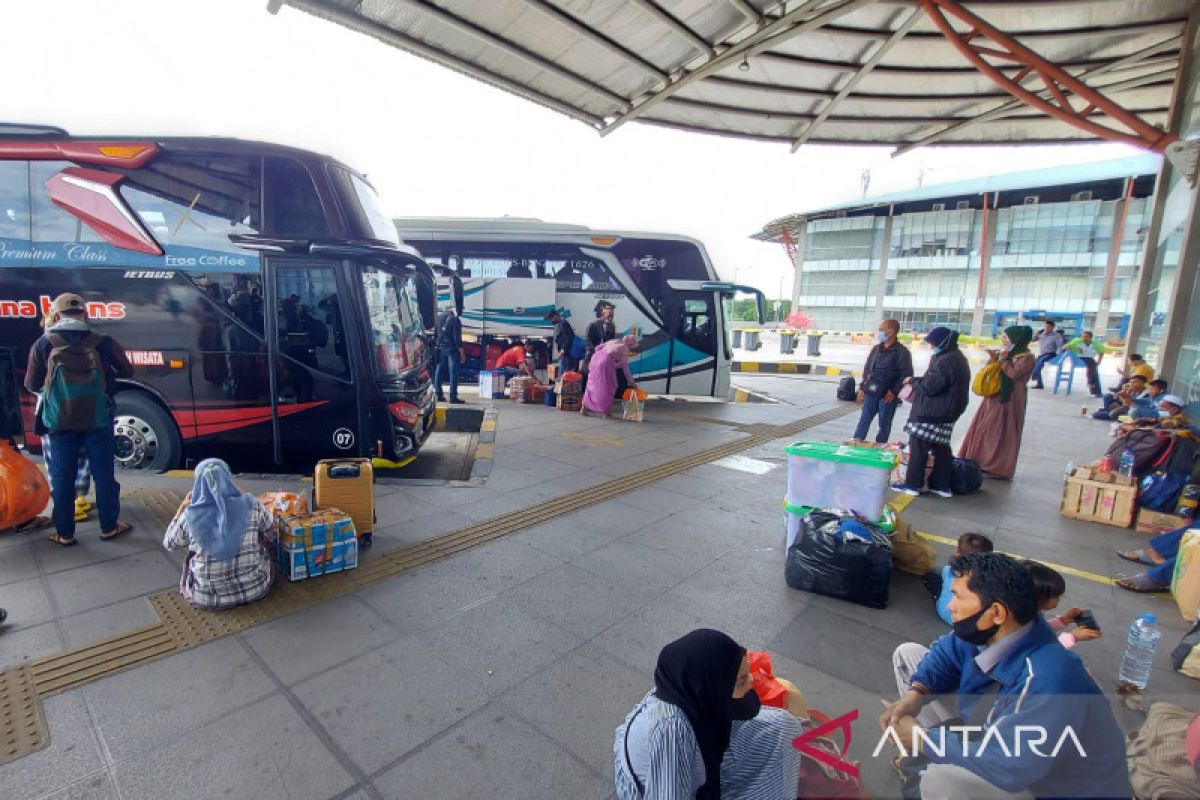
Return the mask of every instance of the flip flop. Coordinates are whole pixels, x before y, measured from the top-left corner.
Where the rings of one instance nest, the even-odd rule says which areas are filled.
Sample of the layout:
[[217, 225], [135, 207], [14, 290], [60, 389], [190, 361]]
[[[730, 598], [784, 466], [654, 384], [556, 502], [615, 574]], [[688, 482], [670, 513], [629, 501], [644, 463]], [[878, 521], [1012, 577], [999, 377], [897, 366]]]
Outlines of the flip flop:
[[50, 518], [43, 516], [36, 516], [23, 523], [14, 527], [13, 530], [17, 533], [28, 533], [44, 529], [52, 526], [53, 522]]
[[117, 526], [111, 531], [106, 533], [102, 532], [99, 537], [102, 540], [109, 541], [118, 537], [130, 531], [133, 527], [131, 523], [126, 522], [118, 522]]
[[1117, 554], [1120, 558], [1131, 562], [1138, 563], [1153, 567], [1160, 565], [1148, 558], [1145, 547], [1130, 551], [1118, 551]]
[[69, 547], [77, 545], [77, 540], [73, 537], [68, 539], [55, 533], [48, 537], [48, 541], [52, 542], [64, 547]]
[[1116, 585], [1125, 590], [1140, 593], [1154, 593], [1164, 591], [1169, 588], [1165, 585], [1159, 584], [1155, 582], [1149, 577], [1148, 573], [1142, 573], [1134, 576], [1116, 581]]

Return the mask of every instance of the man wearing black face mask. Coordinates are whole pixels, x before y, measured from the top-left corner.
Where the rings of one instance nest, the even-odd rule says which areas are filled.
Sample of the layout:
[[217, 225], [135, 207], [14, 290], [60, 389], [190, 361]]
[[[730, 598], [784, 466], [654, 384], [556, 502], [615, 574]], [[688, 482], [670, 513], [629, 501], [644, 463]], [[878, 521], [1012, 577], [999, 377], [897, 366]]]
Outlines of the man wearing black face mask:
[[[880, 720], [881, 730], [891, 728], [907, 755], [913, 755], [914, 727], [939, 746], [917, 748], [928, 764], [920, 774], [920, 794], [926, 800], [958, 798], [1099, 797], [1130, 797], [1123, 736], [1106, 699], [1077, 656], [1062, 647], [1038, 611], [1035, 588], [1027, 570], [1012, 558], [998, 553], [973, 553], [949, 561], [954, 578], [949, 606], [954, 629], [921, 655], [913, 642], [898, 648], [893, 660], [903, 697], [887, 706]], [[924, 707], [945, 701], [956, 706], [958, 722]], [[910, 667], [923, 654], [914, 670]]]

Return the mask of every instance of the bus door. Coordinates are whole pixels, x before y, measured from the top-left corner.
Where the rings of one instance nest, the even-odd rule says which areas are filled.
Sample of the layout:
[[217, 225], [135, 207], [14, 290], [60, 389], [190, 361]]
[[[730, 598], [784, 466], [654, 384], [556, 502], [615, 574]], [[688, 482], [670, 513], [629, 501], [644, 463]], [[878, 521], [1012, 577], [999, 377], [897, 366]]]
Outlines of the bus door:
[[360, 440], [361, 420], [359, 394], [354, 383], [347, 328], [350, 291], [341, 261], [330, 258], [277, 256], [268, 258], [267, 281], [268, 303], [267, 336], [273, 357], [275, 456], [290, 469], [310, 470], [316, 460], [341, 455], [359, 455], [365, 446]]
[[717, 349], [718, 343], [717, 294], [712, 291], [686, 289], [682, 290], [672, 288], [667, 305], [666, 322], [672, 334], [669, 347], [669, 370], [665, 392], [671, 394], [712, 395], [717, 389]]

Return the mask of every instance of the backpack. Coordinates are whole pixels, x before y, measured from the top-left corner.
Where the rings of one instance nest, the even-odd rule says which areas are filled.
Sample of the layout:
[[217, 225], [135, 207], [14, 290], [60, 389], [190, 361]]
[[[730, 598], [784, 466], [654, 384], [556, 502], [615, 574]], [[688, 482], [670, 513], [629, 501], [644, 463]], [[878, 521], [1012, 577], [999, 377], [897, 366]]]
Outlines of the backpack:
[[104, 338], [94, 333], [89, 333], [76, 344], [56, 333], [50, 333], [46, 335], [52, 347], [47, 362], [47, 374], [42, 395], [42, 421], [48, 431], [89, 431], [104, 427], [110, 420], [105, 369], [97, 348]]
[[981, 488], [983, 481], [981, 468], [977, 462], [971, 459], [955, 458], [952, 463], [951, 480], [952, 493], [956, 495], [962, 495], [974, 492]]
[[439, 350], [453, 350], [452, 346], [447, 341], [447, 328], [453, 315], [448, 312], [444, 312], [438, 324], [435, 336], [435, 348]]
[[584, 357], [587, 351], [586, 342], [582, 339], [578, 337], [573, 337], [568, 353], [569, 357], [574, 360], [578, 360]]
[[856, 399], [856, 382], [853, 376], [845, 376], [839, 381], [836, 393], [837, 400], [852, 401]]
[[1118, 437], [1108, 449], [1105, 455], [1113, 459], [1113, 463], [1119, 463], [1125, 449], [1130, 449], [1134, 455], [1134, 475], [1142, 475], [1148, 472], [1171, 443], [1170, 438], [1161, 436], [1154, 429], [1142, 428], [1133, 430], [1123, 436]]

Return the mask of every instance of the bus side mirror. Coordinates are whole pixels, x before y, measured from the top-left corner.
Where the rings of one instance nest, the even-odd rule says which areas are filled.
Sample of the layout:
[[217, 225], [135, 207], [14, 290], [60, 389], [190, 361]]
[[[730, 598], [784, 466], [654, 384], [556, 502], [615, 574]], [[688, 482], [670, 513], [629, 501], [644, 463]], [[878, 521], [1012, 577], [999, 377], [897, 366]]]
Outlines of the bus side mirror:
[[423, 328], [427, 331], [435, 330], [437, 315], [437, 286], [432, 270], [423, 263], [416, 266], [414, 278], [416, 288], [418, 305]]

